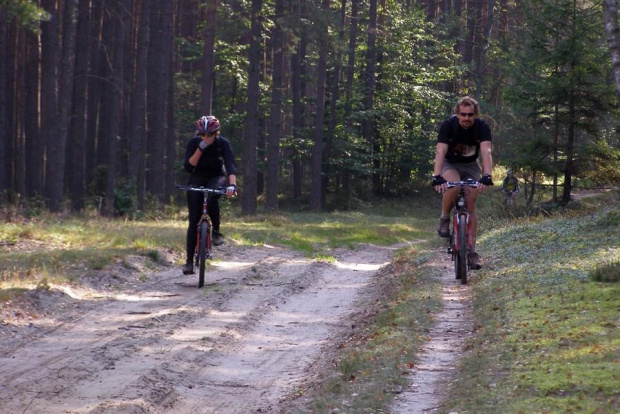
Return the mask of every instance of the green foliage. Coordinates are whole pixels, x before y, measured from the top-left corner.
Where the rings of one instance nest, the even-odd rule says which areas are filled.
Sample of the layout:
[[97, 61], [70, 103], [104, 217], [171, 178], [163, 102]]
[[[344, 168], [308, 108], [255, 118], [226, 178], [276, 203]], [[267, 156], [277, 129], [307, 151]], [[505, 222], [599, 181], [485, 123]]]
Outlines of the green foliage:
[[138, 205], [137, 198], [137, 190], [135, 184], [128, 179], [120, 178], [115, 189], [114, 208], [117, 215], [134, 218], [137, 212]]
[[[603, 40], [600, 4], [582, 1], [562, 0], [551, 2], [535, 0], [522, 2], [519, 10], [523, 15], [523, 23], [518, 29], [518, 36], [511, 73], [514, 80], [505, 93], [515, 120], [506, 119], [508, 141], [504, 147], [520, 166], [551, 175], [566, 173], [581, 176], [595, 175], [605, 181], [599, 171], [597, 159], [610, 160], [612, 166], [614, 158], [601, 150], [605, 145], [600, 139], [607, 139], [609, 135], [601, 137], [601, 133], [612, 126], [604, 124], [605, 117], [615, 106], [615, 90], [606, 80], [610, 69], [608, 51]], [[588, 158], [581, 154], [592, 154]], [[524, 123], [525, 117], [530, 122]]]
[[437, 124], [449, 115], [444, 109], [451, 98], [441, 91], [442, 85], [460, 75], [452, 41], [447, 40], [446, 28], [428, 21], [422, 11], [407, 9], [403, 4], [394, 4], [389, 10], [386, 17], [391, 29], [378, 38], [378, 52], [381, 56], [378, 77], [374, 111], [365, 115], [376, 119], [376, 146], [373, 159], [378, 161], [379, 169], [367, 171], [381, 174], [382, 191], [397, 193], [415, 176], [428, 176], [432, 167]]
[[0, 0], [0, 8], [4, 8], [7, 14], [7, 21], [15, 20], [19, 26], [22, 26], [36, 33], [40, 32], [39, 23], [49, 20], [50, 16], [43, 8], [37, 6], [37, 3], [30, 0]]

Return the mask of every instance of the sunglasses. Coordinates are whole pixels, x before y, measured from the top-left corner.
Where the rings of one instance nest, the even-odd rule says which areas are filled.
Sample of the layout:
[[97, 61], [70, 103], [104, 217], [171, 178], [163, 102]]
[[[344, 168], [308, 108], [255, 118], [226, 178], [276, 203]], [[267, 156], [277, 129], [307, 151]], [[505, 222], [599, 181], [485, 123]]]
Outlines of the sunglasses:
[[466, 117], [474, 117], [475, 115], [475, 113], [460, 113], [460, 116], [465, 118]]

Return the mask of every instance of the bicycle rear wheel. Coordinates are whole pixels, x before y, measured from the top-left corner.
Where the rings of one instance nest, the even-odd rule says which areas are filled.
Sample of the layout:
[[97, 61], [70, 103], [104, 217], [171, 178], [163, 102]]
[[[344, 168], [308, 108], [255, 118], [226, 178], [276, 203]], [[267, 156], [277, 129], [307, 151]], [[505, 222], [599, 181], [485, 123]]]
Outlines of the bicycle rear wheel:
[[458, 242], [459, 246], [458, 253], [458, 268], [457, 272], [459, 273], [462, 284], [467, 284], [467, 274], [468, 270], [467, 257], [467, 223], [466, 216], [464, 215], [459, 217], [458, 224]]
[[203, 221], [200, 226], [199, 241], [198, 261], [199, 267], [199, 288], [202, 288], [204, 285], [204, 280], [206, 265], [206, 260], [208, 255], [209, 249], [209, 227], [207, 223]]

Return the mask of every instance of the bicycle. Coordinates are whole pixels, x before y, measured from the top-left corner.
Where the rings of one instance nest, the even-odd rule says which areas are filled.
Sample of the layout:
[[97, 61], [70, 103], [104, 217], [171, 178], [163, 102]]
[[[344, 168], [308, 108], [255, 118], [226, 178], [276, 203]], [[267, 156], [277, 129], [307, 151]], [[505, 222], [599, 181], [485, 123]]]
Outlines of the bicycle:
[[177, 185], [177, 188], [183, 190], [188, 191], [203, 192], [203, 205], [201, 218], [199, 220], [197, 226], [197, 241], [194, 256], [193, 264], [198, 266], [199, 274], [199, 288], [204, 287], [204, 279], [206, 264], [206, 260], [212, 259], [211, 245], [212, 237], [212, 227], [210, 219], [207, 213], [208, 209], [208, 205], [207, 202], [209, 194], [226, 195], [226, 189], [213, 189], [201, 187], [183, 186]]
[[446, 183], [446, 188], [460, 187], [459, 191], [459, 195], [455, 204], [452, 224], [452, 228], [449, 240], [448, 253], [452, 254], [452, 259], [454, 266], [456, 279], [460, 279], [462, 284], [467, 284], [468, 271], [470, 267], [468, 261], [468, 253], [471, 249], [472, 239], [471, 229], [472, 223], [470, 219], [471, 214], [465, 203], [465, 188], [468, 186], [472, 188], [478, 188], [479, 184], [476, 180], [468, 179], [459, 181]]
[[512, 209], [512, 207], [516, 204], [517, 192], [518, 194], [518, 189], [516, 190], [511, 190], [513, 191], [505, 190], [507, 191], [502, 190], [503, 200], [505, 205], [508, 209]]

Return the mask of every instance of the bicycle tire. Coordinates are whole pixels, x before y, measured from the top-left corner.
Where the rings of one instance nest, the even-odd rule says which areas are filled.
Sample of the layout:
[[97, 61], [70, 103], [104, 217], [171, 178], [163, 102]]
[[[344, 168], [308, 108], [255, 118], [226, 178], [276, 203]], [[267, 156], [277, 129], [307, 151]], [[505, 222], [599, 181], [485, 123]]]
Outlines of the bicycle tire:
[[456, 243], [456, 234], [455, 229], [453, 229], [450, 236], [450, 251], [452, 256], [452, 260], [454, 267], [455, 278], [460, 280], [459, 264], [458, 253]]
[[206, 266], [206, 261], [208, 253], [208, 243], [209, 227], [206, 222], [202, 222], [200, 227], [199, 240], [199, 252], [198, 256], [199, 266], [199, 288], [202, 288], [204, 285], [204, 281]]
[[460, 279], [462, 284], [467, 284], [467, 274], [468, 270], [467, 255], [467, 223], [466, 216], [464, 215], [459, 217], [458, 224], [458, 242], [459, 246], [458, 255], [458, 263], [459, 261], [458, 271], [460, 275]]

